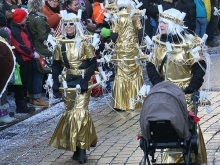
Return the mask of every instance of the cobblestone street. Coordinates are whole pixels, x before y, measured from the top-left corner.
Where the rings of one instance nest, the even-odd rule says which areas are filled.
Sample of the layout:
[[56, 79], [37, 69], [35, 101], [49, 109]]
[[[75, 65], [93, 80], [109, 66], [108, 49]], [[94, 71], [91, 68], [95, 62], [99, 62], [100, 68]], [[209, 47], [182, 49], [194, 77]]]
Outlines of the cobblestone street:
[[[63, 101], [53, 106], [5, 129], [0, 131], [0, 165], [73, 165], [78, 164], [71, 159], [73, 153], [69, 151], [61, 150], [48, 146], [50, 139], [59, 120], [64, 110]], [[116, 165], [128, 164], [137, 165], [142, 164], [144, 152], [139, 148], [139, 142], [137, 139], [137, 135], [140, 129], [139, 126], [139, 112], [133, 112], [129, 111], [123, 112], [117, 112], [111, 109], [108, 104], [110, 104], [110, 94], [105, 94], [103, 97], [92, 97], [89, 107], [90, 113], [95, 125], [98, 137], [98, 143], [96, 147], [91, 148], [91, 150], [87, 152], [88, 159], [86, 164], [91, 165], [118, 164]], [[206, 145], [208, 160], [208, 165], [220, 165], [220, 95], [219, 88], [220, 90], [219, 77], [220, 69], [219, 65], [220, 61], [220, 56], [213, 56], [211, 59], [213, 63], [211, 67], [211, 87], [212, 91], [210, 95], [211, 96], [212, 108], [213, 110], [209, 115], [204, 108], [200, 107], [198, 115], [201, 118], [200, 123], [203, 133]], [[157, 156], [158, 161], [161, 156]]]

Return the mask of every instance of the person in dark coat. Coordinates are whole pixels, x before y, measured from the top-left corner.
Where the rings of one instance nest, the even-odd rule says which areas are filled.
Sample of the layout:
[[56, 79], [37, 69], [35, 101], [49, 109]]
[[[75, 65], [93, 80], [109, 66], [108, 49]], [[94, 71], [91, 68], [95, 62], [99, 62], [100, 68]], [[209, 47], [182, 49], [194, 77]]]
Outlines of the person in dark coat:
[[176, 4], [175, 8], [180, 11], [186, 13], [186, 15], [184, 19], [184, 25], [187, 27], [189, 32], [192, 31], [194, 32], [195, 31], [196, 23], [196, 6], [194, 2], [194, 0], [178, 0]]
[[16, 112], [19, 113], [32, 113], [36, 110], [35, 109], [34, 107], [28, 107], [26, 98], [27, 93], [28, 77], [29, 63], [36, 58], [40, 57], [39, 56], [38, 54], [34, 52], [34, 48], [32, 44], [29, 36], [27, 32], [25, 27], [26, 25], [26, 20], [27, 12], [22, 9], [18, 8], [13, 12], [12, 13], [12, 17], [13, 19], [11, 29], [12, 27], [12, 31], [11, 44], [16, 48], [13, 50], [16, 58], [16, 62], [20, 65], [20, 73], [22, 84], [23, 85], [14, 85], [14, 95], [16, 106]]

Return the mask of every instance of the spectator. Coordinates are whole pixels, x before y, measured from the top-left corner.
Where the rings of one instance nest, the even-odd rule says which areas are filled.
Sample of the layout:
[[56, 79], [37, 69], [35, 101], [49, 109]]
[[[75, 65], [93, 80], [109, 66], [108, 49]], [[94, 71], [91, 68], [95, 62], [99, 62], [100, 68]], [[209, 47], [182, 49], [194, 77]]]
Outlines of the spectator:
[[27, 92], [29, 63], [31, 61], [35, 58], [37, 58], [40, 56], [35, 52], [34, 54], [33, 49], [33, 48], [31, 44], [30, 39], [25, 28], [27, 12], [22, 9], [18, 8], [13, 11], [12, 16], [13, 21], [12, 22], [12, 33], [11, 44], [15, 47], [14, 52], [16, 58], [16, 62], [20, 65], [20, 73], [22, 84], [23, 85], [14, 85], [14, 94], [16, 105], [16, 112], [19, 113], [32, 113], [36, 110], [35, 109], [34, 107], [28, 107], [27, 104], [26, 96]]
[[206, 34], [207, 23], [210, 21], [211, 13], [211, 7], [210, 0], [194, 0], [194, 1], [196, 5], [196, 27], [195, 32], [198, 36], [202, 38], [204, 34]]
[[218, 43], [214, 42], [214, 33], [217, 27], [218, 23], [218, 15], [214, 15], [214, 7], [215, 7], [219, 8], [217, 7], [218, 3], [218, 0], [210, 0], [211, 4], [211, 15], [210, 22], [209, 22], [206, 30], [207, 36], [208, 34], [207, 45], [210, 47], [215, 47], [219, 45]]
[[[46, 45], [43, 44], [45, 40], [47, 40], [49, 34], [51, 34], [51, 30], [46, 18], [43, 14], [42, 12], [44, 4], [44, 0], [35, 0], [31, 1], [28, 1], [28, 7], [29, 15], [27, 21], [27, 28], [35, 48], [36, 48], [36, 52], [38, 52], [41, 57], [52, 57], [52, 52], [49, 51]], [[29, 67], [29, 75], [33, 75], [34, 76], [29, 76], [30, 81], [29, 79], [28, 89], [30, 97], [30, 101], [33, 105], [47, 107], [49, 106], [48, 103], [43, 100], [41, 96], [44, 73], [40, 72], [37, 68], [37, 64], [35, 60], [31, 60]]]
[[186, 15], [183, 21], [184, 21], [184, 25], [189, 28], [188, 29], [187, 31], [191, 33], [194, 33], [196, 26], [196, 6], [194, 2], [194, 0], [178, 0], [176, 4], [175, 8], [181, 12], [187, 13], [186, 14]]
[[44, 2], [46, 3], [45, 4], [43, 10], [43, 14], [48, 18], [48, 22], [51, 29], [52, 27], [55, 32], [54, 33], [55, 36], [60, 36], [61, 34], [61, 17], [59, 13], [60, 13], [61, 7], [59, 5], [59, 0], [48, 0]]
[[[142, 9], [146, 9], [146, 14], [148, 18], [152, 17], [155, 21], [156, 22], [158, 22], [158, 13], [159, 15], [158, 6], [159, 5], [162, 3], [162, 0], [141, 0], [139, 1], [143, 3], [143, 5], [139, 8]], [[149, 19], [145, 19], [144, 21], [146, 21], [141, 23], [146, 25], [144, 30], [148, 36], [152, 37], [153, 32], [153, 28], [151, 24], [151, 20]]]
[[66, 9], [68, 13], [73, 13], [77, 15], [78, 13], [79, 8], [80, 6], [80, 10], [81, 8], [83, 12], [82, 13], [81, 22], [82, 20], [83, 25], [85, 25], [86, 26], [88, 22], [92, 23], [92, 21], [88, 16], [85, 10], [85, 5], [84, 7], [81, 1], [79, 2], [81, 2], [80, 5], [79, 7], [79, 4], [78, 0], [68, 0], [65, 2], [64, 9]]
[[162, 4], [163, 10], [167, 10], [173, 8], [174, 8], [173, 0], [163, 0]]
[[[0, 29], [3, 29], [7, 31], [9, 35], [11, 35], [11, 31], [7, 26], [7, 20], [4, 14], [0, 12]], [[4, 37], [3, 36], [3, 38], [4, 38]], [[10, 39], [9, 38], [9, 40], [10, 40]]]
[[11, 28], [12, 14], [12, 9], [15, 9], [21, 6], [21, 0], [4, 0], [0, 1], [0, 12], [4, 13], [7, 19], [7, 25], [10, 29]]
[[[98, 28], [102, 29], [100, 28], [105, 27], [109, 28], [108, 25], [108, 23], [104, 21], [104, 12], [108, 12], [107, 11], [106, 9], [102, 9], [100, 5], [102, 3], [104, 3], [104, 0], [94, 0], [94, 5], [92, 19], [97, 25], [97, 29]], [[103, 5], [104, 7], [104, 4]]]

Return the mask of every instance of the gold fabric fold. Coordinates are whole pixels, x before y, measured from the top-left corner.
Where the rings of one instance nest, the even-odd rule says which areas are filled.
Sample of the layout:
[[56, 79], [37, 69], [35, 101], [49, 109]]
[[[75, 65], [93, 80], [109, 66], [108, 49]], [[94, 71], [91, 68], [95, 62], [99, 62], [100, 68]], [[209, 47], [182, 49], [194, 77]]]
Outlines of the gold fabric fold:
[[140, 65], [139, 66], [131, 67], [126, 67], [127, 69], [119, 67], [117, 67], [117, 71], [115, 76], [113, 88], [113, 93], [112, 91], [113, 98], [112, 103], [113, 101], [113, 107], [118, 109], [125, 110], [136, 110], [141, 109], [142, 105], [143, 104], [139, 102], [136, 104], [132, 104], [130, 107], [130, 98], [132, 98], [136, 99], [137, 96], [139, 91], [143, 84], [144, 83], [142, 73], [142, 69]]
[[90, 150], [90, 146], [96, 146], [97, 141], [97, 137], [94, 125], [90, 115], [88, 111], [88, 102], [89, 104], [91, 90], [90, 90], [86, 93], [85, 91], [82, 95], [81, 93], [76, 99], [76, 93], [72, 91], [67, 91], [66, 93], [66, 97], [64, 97], [64, 102], [66, 111], [65, 111], [60, 120], [56, 128], [49, 144], [49, 145], [59, 149], [63, 149], [68, 150], [73, 152], [76, 151], [76, 146], [86, 150]]

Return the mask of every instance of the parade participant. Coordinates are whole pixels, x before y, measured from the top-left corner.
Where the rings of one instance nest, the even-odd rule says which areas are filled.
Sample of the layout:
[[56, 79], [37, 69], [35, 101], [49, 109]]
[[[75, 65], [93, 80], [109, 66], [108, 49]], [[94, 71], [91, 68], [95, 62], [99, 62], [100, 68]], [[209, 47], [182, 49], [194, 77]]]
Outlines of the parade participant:
[[15, 57], [12, 50], [11, 46], [9, 45], [10, 37], [10, 36], [6, 30], [2, 29], [0, 29], [0, 47], [1, 51], [0, 60], [0, 68], [2, 72], [0, 78], [1, 79], [0, 84], [0, 127], [5, 125], [6, 123], [10, 123], [14, 121], [15, 119], [16, 118], [10, 117], [8, 110], [9, 108], [9, 104], [7, 102], [7, 87], [9, 82], [12, 77], [15, 67]]
[[[142, 73], [142, 69], [140, 64], [136, 64], [135, 56], [140, 57], [140, 54], [138, 49], [139, 39], [137, 34], [142, 30], [142, 26], [139, 17], [139, 15], [135, 14], [132, 16], [130, 15], [133, 7], [130, 0], [118, 0], [116, 5], [118, 10], [113, 14], [118, 15], [117, 21], [112, 21], [112, 29], [111, 36], [112, 40], [115, 44], [116, 48], [116, 54], [117, 64], [116, 73], [114, 81], [112, 94], [113, 96], [113, 108], [120, 110], [131, 110], [129, 109], [137, 110], [141, 108], [141, 104], [140, 102], [136, 104], [131, 107], [130, 102], [130, 98], [136, 98], [137, 95], [144, 82]], [[120, 61], [123, 60], [123, 62]]]
[[[84, 163], [86, 160], [86, 150], [89, 150], [91, 146], [96, 146], [97, 141], [97, 137], [94, 125], [88, 110], [88, 106], [90, 98], [91, 90], [91, 77], [94, 73], [97, 64], [92, 44], [88, 44], [92, 37], [86, 36], [82, 33], [82, 25], [78, 21], [75, 14], [69, 12], [68, 17], [62, 18], [63, 24], [64, 36], [66, 37], [57, 40], [60, 44], [55, 51], [55, 52], [52, 70], [54, 84], [53, 85], [54, 90], [58, 89], [58, 77], [62, 64], [64, 67], [62, 74], [62, 80], [63, 88], [61, 87], [60, 89], [63, 94], [63, 98], [66, 110], [61, 118], [51, 139], [50, 144], [52, 146], [61, 149], [69, 150], [74, 152], [72, 159], [77, 160], [81, 163]], [[77, 84], [80, 85], [81, 91], [77, 88]]]
[[[198, 90], [202, 85], [204, 81], [203, 76], [205, 75], [206, 63], [201, 55], [198, 51], [192, 51], [195, 47], [204, 45], [204, 41], [196, 35], [189, 34], [184, 28], [186, 28], [183, 23], [183, 21], [185, 14], [175, 9], [170, 9], [164, 11], [159, 14], [159, 33], [153, 39], [155, 50], [153, 50], [153, 54], [151, 59], [147, 64], [147, 72], [151, 82], [152, 82], [153, 86], [162, 81], [169, 81], [175, 84], [181, 88], [185, 93], [187, 104], [188, 110], [192, 111], [194, 110], [193, 103], [191, 99], [192, 94], [194, 90]], [[203, 136], [200, 128], [198, 124], [198, 139], [199, 143], [198, 156], [198, 164], [207, 164], [207, 158], [205, 146]], [[183, 157], [177, 154], [163, 154], [162, 159], [162, 163], [181, 163], [184, 161]], [[171, 44], [170, 51], [168, 45]]]

